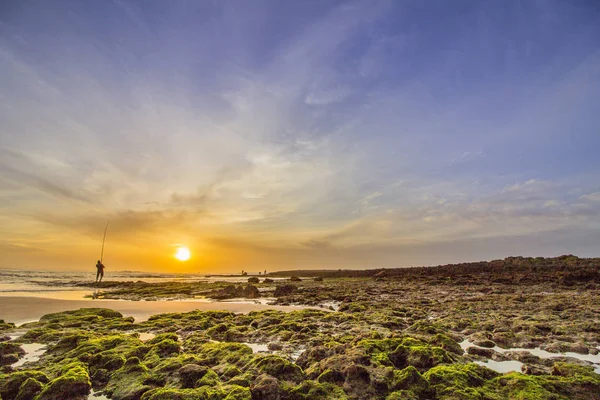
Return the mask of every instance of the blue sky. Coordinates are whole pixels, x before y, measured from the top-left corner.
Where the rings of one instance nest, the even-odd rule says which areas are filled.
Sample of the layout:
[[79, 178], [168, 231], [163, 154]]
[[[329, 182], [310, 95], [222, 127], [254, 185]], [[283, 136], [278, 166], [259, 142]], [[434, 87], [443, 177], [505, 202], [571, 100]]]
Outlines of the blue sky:
[[4, 1], [0, 7], [0, 220], [0, 248], [6, 255], [0, 266], [75, 268], [95, 257], [105, 221], [111, 219], [112, 263], [120, 267], [157, 270], [179, 268], [168, 262], [173, 245], [187, 244], [195, 255], [187, 270], [234, 270], [246, 268], [360, 268], [434, 264], [521, 255], [550, 256], [568, 253], [596, 257], [600, 230], [600, 132], [600, 7], [592, 1], [182, 1], [82, 1]]

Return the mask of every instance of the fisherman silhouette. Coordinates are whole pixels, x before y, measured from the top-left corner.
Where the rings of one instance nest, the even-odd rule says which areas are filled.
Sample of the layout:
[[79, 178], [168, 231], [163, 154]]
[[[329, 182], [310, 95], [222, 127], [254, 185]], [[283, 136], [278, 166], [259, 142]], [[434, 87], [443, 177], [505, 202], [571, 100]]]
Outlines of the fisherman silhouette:
[[101, 282], [102, 279], [104, 275], [104, 271], [105, 267], [99, 259], [96, 265], [97, 270], [96, 281], [97, 282]]

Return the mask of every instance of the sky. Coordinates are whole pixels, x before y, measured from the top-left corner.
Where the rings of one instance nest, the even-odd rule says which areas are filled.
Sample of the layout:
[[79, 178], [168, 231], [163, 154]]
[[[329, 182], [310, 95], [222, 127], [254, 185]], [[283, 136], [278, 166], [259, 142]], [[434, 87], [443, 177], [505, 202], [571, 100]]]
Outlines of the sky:
[[[600, 4], [595, 1], [540, 0], [264, 1], [126, 1], [6, 0], [0, 7], [0, 268], [92, 270], [100, 254], [104, 228], [109, 220], [103, 260], [108, 269], [206, 273], [295, 269], [404, 267], [496, 259], [514, 255], [551, 257], [569, 253], [585, 257], [600, 256]], [[193, 256], [185, 264], [173, 258], [176, 247], [188, 246]]]

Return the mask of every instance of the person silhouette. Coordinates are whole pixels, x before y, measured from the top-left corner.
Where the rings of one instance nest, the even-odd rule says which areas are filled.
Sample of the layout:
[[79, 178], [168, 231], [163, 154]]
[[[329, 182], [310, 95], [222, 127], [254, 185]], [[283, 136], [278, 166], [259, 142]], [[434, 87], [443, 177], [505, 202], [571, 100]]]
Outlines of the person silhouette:
[[102, 279], [104, 275], [104, 271], [105, 267], [100, 260], [98, 260], [96, 266], [97, 269], [96, 282], [101, 282]]

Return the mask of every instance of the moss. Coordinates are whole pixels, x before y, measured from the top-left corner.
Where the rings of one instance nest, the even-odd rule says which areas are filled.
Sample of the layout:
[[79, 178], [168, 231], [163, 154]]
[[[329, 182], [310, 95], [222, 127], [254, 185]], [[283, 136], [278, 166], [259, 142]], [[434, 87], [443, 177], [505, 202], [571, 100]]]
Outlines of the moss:
[[177, 389], [159, 388], [146, 392], [141, 398], [141, 400], [251, 400], [252, 397], [249, 389], [239, 386], [231, 385], [213, 388], [209, 387], [204, 387], [193, 389]]
[[254, 378], [253, 374], [249, 372], [244, 373], [233, 377], [227, 381], [227, 384], [232, 385], [236, 385], [244, 387], [250, 387], [251, 384]]
[[209, 368], [200, 379], [196, 381], [195, 385], [196, 387], [207, 386], [215, 386], [221, 383], [219, 376], [217, 375], [215, 371]]
[[396, 391], [389, 393], [385, 400], [419, 400], [419, 396], [412, 392], [407, 390], [399, 390], [401, 391]]
[[268, 374], [282, 380], [286, 380], [298, 382], [304, 379], [304, 373], [301, 368], [281, 357], [274, 355], [267, 355], [269, 356], [259, 357], [253, 361], [252, 366], [260, 373]]
[[36, 395], [42, 391], [43, 385], [42, 383], [34, 378], [28, 378], [20, 387], [17, 395], [14, 400], [28, 400], [33, 399]]
[[327, 383], [342, 384], [345, 380], [345, 376], [339, 371], [334, 370], [330, 369], [327, 369], [321, 373], [317, 378], [317, 382], [324, 383], [329, 382]]
[[[416, 342], [404, 340], [393, 352], [388, 353], [388, 358], [395, 367], [401, 369], [411, 365], [421, 371], [425, 371], [440, 364], [449, 364], [455, 361], [453, 357], [446, 351], [439, 347], [434, 347], [427, 345], [416, 345]], [[411, 346], [404, 345], [408, 342]]]
[[90, 321], [89, 318], [96, 319], [99, 317], [104, 319], [109, 318], [123, 318], [122, 314], [113, 310], [101, 308], [81, 308], [81, 309], [56, 313], [53, 313], [45, 315], [40, 318], [40, 322], [61, 323], [66, 321], [70, 321], [88, 318], [87, 320]]
[[28, 343], [36, 342], [39, 343], [45, 343], [45, 344], [58, 341], [62, 336], [62, 332], [58, 330], [46, 328], [35, 328], [28, 331], [19, 339], [23, 342]]
[[22, 384], [30, 378], [34, 379], [42, 383], [46, 383], [49, 382], [47, 375], [39, 371], [26, 370], [24, 371], [19, 371], [6, 375], [0, 375], [0, 398], [7, 400], [15, 398], [19, 391]]
[[19, 358], [25, 354], [25, 352], [18, 343], [10, 342], [0, 342], [0, 365], [9, 365], [13, 363], [19, 359]]
[[252, 349], [248, 346], [240, 343], [228, 342], [221, 343], [217, 342], [209, 342], [200, 346], [196, 354], [203, 365], [213, 366], [222, 363], [224, 363], [241, 366], [245, 365], [252, 357], [253, 353]]
[[525, 375], [520, 373], [510, 373], [496, 379], [493, 383], [495, 384], [499, 394], [506, 398], [518, 400], [535, 400], [539, 399], [554, 400], [566, 400], [570, 398], [551, 392], [552, 385], [543, 377]]
[[429, 389], [429, 383], [413, 366], [409, 366], [401, 370], [394, 370], [392, 383], [390, 389], [394, 391], [403, 390], [408, 390], [416, 394], [425, 394]]
[[155, 387], [156, 382], [154, 378], [149, 372], [148, 368], [142, 364], [137, 357], [132, 357], [118, 370], [113, 373], [110, 378], [106, 387], [106, 391], [109, 396], [117, 399], [128, 398], [134, 399], [139, 397], [147, 391]]
[[91, 389], [91, 383], [86, 365], [81, 363], [73, 363], [64, 368], [60, 376], [54, 379], [47, 384], [36, 398], [36, 400], [61, 400], [69, 398], [75, 398], [79, 396], [84, 396], [88, 395]]
[[166, 333], [164, 333], [158, 334], [154, 337], [146, 342], [146, 344], [151, 345], [155, 345], [165, 340], [169, 340], [174, 342], [178, 342], [179, 338], [177, 334], [170, 332]]
[[180, 377], [182, 388], [191, 388], [195, 387], [196, 382], [206, 375], [209, 370], [209, 368], [205, 366], [201, 366], [194, 364], [188, 364], [181, 367], [178, 371]]
[[0, 332], [2, 332], [14, 329], [15, 328], [15, 324], [14, 323], [6, 322], [2, 319], [0, 319]]
[[422, 375], [428, 381], [430, 385], [436, 392], [438, 396], [442, 396], [470, 388], [474, 388], [481, 387], [488, 380], [498, 376], [499, 374], [491, 370], [476, 364], [466, 364], [442, 365], [432, 368]]
[[447, 351], [461, 356], [464, 352], [459, 343], [454, 340], [448, 336], [443, 334], [438, 333], [430, 339], [429, 343], [435, 346], [441, 347], [443, 349]]
[[338, 386], [328, 383], [323, 383], [307, 380], [292, 389], [289, 393], [292, 399], [320, 400], [337, 399], [339, 400], [348, 399], [348, 397], [344, 391]]
[[171, 339], [165, 339], [153, 345], [150, 350], [149, 354], [157, 354], [161, 358], [174, 355], [179, 354], [181, 350], [180, 344], [178, 342]]

